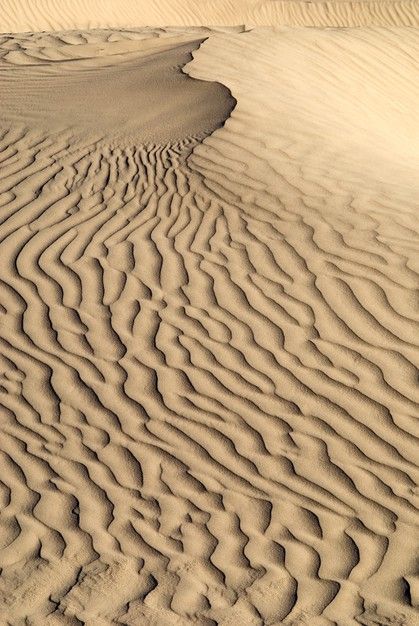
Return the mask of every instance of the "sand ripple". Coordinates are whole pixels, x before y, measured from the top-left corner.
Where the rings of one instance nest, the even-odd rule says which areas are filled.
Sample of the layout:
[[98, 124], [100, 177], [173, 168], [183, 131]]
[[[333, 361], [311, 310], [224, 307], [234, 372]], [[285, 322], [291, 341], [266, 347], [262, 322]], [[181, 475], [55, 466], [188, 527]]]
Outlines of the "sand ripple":
[[[413, 624], [419, 595], [414, 562], [418, 395], [419, 185], [417, 175], [417, 82], [419, 35], [411, 31], [379, 30], [213, 34], [184, 69], [191, 76], [224, 84], [238, 101], [225, 125], [205, 139], [193, 132], [176, 141], [138, 143], [78, 134], [69, 126], [47, 134], [22, 118], [3, 125], [0, 140], [0, 315], [1, 483], [0, 613], [4, 624], [71, 625], [333, 625]], [[43, 43], [10, 37], [3, 39], [0, 86], [31, 58], [42, 64], [61, 63], [70, 46], [128, 42], [127, 56], [135, 36], [112, 33], [42, 35]], [[71, 53], [91, 60], [98, 50]]]
[[419, 26], [419, 6], [417, 0], [205, 0], [150, 0], [143, 2], [136, 0], [71, 0], [2, 0], [0, 18], [0, 32], [15, 32], [102, 28], [125, 28], [169, 25], [180, 27], [202, 25], [210, 26], [221, 25], [232, 27], [239, 25], [249, 27], [270, 25], [275, 27], [290, 26], [331, 27], [394, 26]]

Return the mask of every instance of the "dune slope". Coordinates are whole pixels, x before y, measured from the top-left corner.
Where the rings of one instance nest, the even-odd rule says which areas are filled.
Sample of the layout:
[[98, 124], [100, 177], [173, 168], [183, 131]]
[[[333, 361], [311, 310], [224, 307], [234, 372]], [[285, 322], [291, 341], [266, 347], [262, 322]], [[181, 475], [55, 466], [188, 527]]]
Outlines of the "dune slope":
[[[0, 615], [5, 625], [279, 625], [347, 626], [386, 624], [414, 626], [419, 599], [414, 550], [417, 527], [418, 307], [419, 265], [418, 96], [419, 34], [411, 29], [384, 29], [223, 32], [157, 29], [4, 36], [1, 41], [0, 217], [1, 479]], [[134, 103], [124, 91], [124, 77], [136, 83]], [[116, 106], [103, 108], [99, 93]], [[167, 99], [167, 80], [177, 99]]]
[[247, 27], [262, 26], [312, 26], [316, 27], [383, 26], [419, 26], [419, 6], [417, 0], [149, 0], [145, 3], [138, 0], [71, 0], [2, 0], [0, 16], [0, 32], [18, 32], [74, 29], [147, 27], [204, 25], [212, 27], [216, 25], [232, 26], [243, 25]]

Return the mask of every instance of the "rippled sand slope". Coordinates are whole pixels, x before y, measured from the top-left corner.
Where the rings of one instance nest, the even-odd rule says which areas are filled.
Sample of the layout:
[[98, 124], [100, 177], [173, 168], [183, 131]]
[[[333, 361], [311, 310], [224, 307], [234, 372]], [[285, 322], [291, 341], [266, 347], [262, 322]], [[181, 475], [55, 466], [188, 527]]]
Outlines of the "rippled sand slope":
[[0, 37], [0, 375], [1, 427], [0, 450], [0, 624], [16, 626], [203, 625], [413, 626], [417, 621], [419, 586], [415, 574], [419, 328], [419, 31], [405, 29], [209, 31], [197, 28], [75, 32]]
[[419, 26], [419, 5], [417, 0], [146, 0], [33, 0], [1, 0], [0, 31], [21, 32], [35, 30], [86, 29], [106, 27], [121, 28], [168, 25], [172, 26], [221, 25], [235, 26], [240, 24], [252, 27], [257, 25], [292, 26]]

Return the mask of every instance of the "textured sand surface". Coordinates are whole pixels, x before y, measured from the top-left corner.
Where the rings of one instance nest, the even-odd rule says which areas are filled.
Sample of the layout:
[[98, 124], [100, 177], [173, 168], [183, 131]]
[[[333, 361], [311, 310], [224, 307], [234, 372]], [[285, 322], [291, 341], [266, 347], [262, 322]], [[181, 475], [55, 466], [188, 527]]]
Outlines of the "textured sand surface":
[[[419, 587], [416, 573], [419, 319], [419, 31], [412, 29], [258, 29], [145, 29], [1, 35], [0, 40], [0, 569], [0, 626], [173, 626], [280, 626], [414, 626], [418, 620]], [[33, 29], [32, 1], [19, 17], [5, 0], [2, 22]], [[36, 2], [42, 24], [44, 6], [58, 11], [62, 3]], [[72, 23], [70, 8], [51, 28]], [[387, 16], [398, 3], [377, 3]]]
[[239, 24], [253, 27], [257, 25], [294, 26], [419, 26], [419, 0], [146, 0], [0, 0], [0, 32], [14, 32], [115, 27], [124, 28], [144, 26], [177, 26], [216, 25], [235, 26]]

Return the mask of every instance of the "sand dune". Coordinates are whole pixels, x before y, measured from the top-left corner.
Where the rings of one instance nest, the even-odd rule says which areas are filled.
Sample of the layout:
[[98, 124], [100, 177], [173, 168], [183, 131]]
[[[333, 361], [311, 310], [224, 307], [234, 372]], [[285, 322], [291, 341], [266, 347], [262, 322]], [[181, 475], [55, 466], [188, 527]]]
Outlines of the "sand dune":
[[[418, 103], [419, 33], [412, 29], [263, 29], [139, 29], [4, 35], [0, 41], [0, 214], [1, 476], [0, 623], [6, 625], [289, 625], [332, 626], [415, 625], [419, 600], [416, 572], [418, 395], [419, 183]], [[7, 1], [2, 23], [32, 29], [31, 2], [19, 18]], [[71, 26], [74, 2], [50, 28]], [[396, 3], [378, 3], [383, 15], [399, 15]], [[60, 3], [38, 3], [40, 21]], [[82, 15], [91, 26], [91, 4]]]
[[149, 0], [145, 3], [138, 0], [71, 0], [2, 0], [0, 16], [0, 32], [16, 32], [117, 27], [122, 28], [170, 25], [174, 26], [219, 25], [229, 26], [244, 25], [248, 27], [261, 26], [340, 26], [419, 26], [419, 6], [417, 0], [212, 0]]
[[24, 38], [5, 38], [3, 45], [7, 51], [2, 58], [4, 91], [2, 95], [0, 117], [16, 124], [28, 124], [48, 132], [71, 128], [73, 135], [86, 134], [111, 141], [132, 143], [145, 142], [163, 143], [209, 134], [228, 116], [234, 104], [226, 88], [217, 84], [191, 79], [180, 70], [190, 58], [190, 54], [203, 40], [199, 33], [158, 37], [155, 31], [144, 33], [132, 33], [127, 40], [118, 41], [116, 36], [104, 45], [98, 35], [98, 43], [89, 38], [89, 43], [67, 43], [65, 38], [54, 38], [60, 45], [52, 43], [44, 36], [27, 44]]

